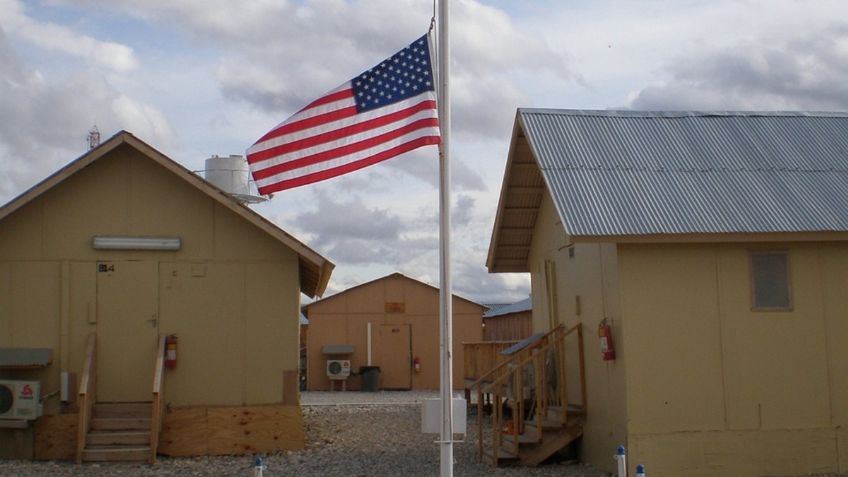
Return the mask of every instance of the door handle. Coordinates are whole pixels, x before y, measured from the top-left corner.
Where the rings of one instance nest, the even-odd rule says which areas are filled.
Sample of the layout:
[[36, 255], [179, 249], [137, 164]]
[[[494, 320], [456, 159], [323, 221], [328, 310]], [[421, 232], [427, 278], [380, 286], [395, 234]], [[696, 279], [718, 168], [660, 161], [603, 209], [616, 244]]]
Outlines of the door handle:
[[158, 319], [158, 314], [153, 314], [151, 319], [145, 320], [150, 323], [151, 323], [151, 325], [154, 329], [157, 325]]

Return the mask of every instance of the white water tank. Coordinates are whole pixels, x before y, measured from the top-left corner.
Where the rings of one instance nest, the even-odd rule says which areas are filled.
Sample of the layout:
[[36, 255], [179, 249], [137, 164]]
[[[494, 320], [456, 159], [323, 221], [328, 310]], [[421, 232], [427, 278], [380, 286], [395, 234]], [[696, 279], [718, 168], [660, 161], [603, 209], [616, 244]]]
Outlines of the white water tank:
[[250, 195], [248, 181], [249, 172], [247, 163], [243, 156], [239, 155], [231, 155], [227, 157], [220, 157], [215, 155], [205, 160], [205, 179], [209, 182], [226, 192], [232, 195]]

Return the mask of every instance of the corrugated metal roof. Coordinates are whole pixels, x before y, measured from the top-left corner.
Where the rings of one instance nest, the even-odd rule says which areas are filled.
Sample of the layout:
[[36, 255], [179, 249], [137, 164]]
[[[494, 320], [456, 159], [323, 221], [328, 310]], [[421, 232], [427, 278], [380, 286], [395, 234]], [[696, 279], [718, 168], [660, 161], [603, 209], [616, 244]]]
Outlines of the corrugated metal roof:
[[532, 301], [530, 297], [515, 303], [501, 306], [488, 310], [483, 316], [484, 318], [491, 318], [508, 314], [528, 311], [532, 310]]
[[567, 232], [573, 236], [594, 236], [708, 233], [752, 233], [848, 231], [848, 113], [768, 112], [659, 112], [520, 109], [519, 121]]

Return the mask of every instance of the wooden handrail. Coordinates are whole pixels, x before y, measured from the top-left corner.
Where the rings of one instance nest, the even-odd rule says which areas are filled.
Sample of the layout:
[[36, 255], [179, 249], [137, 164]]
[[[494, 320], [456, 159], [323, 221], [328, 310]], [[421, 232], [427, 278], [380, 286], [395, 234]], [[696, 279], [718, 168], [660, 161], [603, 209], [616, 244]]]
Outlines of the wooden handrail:
[[470, 390], [479, 386], [493, 376], [502, 371], [502, 369], [511, 364], [522, 356], [532, 353], [532, 350], [538, 348], [541, 344], [545, 343], [556, 333], [563, 327], [560, 325], [544, 335], [537, 340], [526, 347], [518, 351], [508, 359], [502, 362], [491, 370], [480, 377], [468, 386]]
[[148, 461], [151, 465], [156, 463], [156, 458], [163, 414], [162, 407], [164, 401], [163, 397], [164, 371], [164, 361], [166, 350], [166, 335], [160, 335], [159, 339], [157, 355], [155, 363], [152, 391], [152, 409], [150, 439], [150, 453]]
[[84, 362], [80, 382], [78, 398], [79, 408], [76, 459], [77, 464], [81, 464], [85, 447], [86, 438], [90, 425], [93, 404], [96, 400], [96, 333], [93, 332], [89, 334]]
[[[511, 360], [501, 364], [510, 364], [519, 367], [527, 365], [534, 358], [535, 352], [532, 355], [517, 363], [515, 363]], [[557, 341], [548, 341], [542, 345], [533, 347], [533, 349], [541, 353], [550, 349]], [[557, 338], [563, 339], [572, 333], [577, 332], [583, 324], [579, 323], [561, 333], [563, 334]], [[502, 384], [505, 379], [509, 377], [508, 373], [494, 380], [487, 388], [492, 388], [497, 384]], [[544, 337], [552, 336], [563, 329], [561, 325], [549, 333]], [[582, 333], [579, 334], [582, 340]]]
[[[579, 360], [580, 400], [579, 413], [586, 414], [586, 394], [582, 323], [578, 323], [567, 330], [561, 325], [543, 336], [537, 343], [522, 350], [496, 368], [506, 368], [506, 372], [497, 377], [492, 371], [485, 376], [495, 376], [487, 386], [481, 378], [471, 386], [477, 386], [479, 452], [482, 459], [484, 448], [482, 439], [483, 433], [483, 400], [485, 393], [492, 396], [492, 458], [496, 466], [502, 452], [509, 452], [518, 456], [520, 436], [525, 432], [525, 408], [524, 401], [525, 367], [533, 366], [533, 386], [536, 390], [533, 394], [534, 418], [536, 425], [535, 441], [541, 444], [543, 437], [543, 429], [548, 416], [548, 407], [557, 406], [562, 410], [557, 424], [564, 427], [569, 425], [569, 407], [566, 385], [568, 373], [566, 365], [566, 338], [576, 333]], [[556, 376], [556, 391], [551, 391], [546, 380], [548, 366]], [[508, 399], [513, 401], [511, 419], [504, 420], [502, 406]], [[503, 436], [506, 433], [512, 436], [511, 447], [502, 447], [505, 443]], [[549, 355], [553, 356], [550, 365], [547, 361]]]

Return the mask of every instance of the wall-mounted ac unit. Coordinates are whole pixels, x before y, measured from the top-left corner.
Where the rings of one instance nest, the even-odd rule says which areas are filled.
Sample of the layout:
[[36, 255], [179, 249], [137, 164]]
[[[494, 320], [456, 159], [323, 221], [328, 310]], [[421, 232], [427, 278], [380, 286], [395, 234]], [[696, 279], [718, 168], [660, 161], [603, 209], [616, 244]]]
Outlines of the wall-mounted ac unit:
[[41, 415], [42, 409], [40, 402], [40, 383], [36, 381], [22, 381], [0, 380], [0, 419], [33, 420], [37, 418]]
[[347, 379], [350, 375], [350, 360], [336, 360], [332, 359], [327, 361], [326, 369], [328, 377], [332, 380], [342, 380]]

